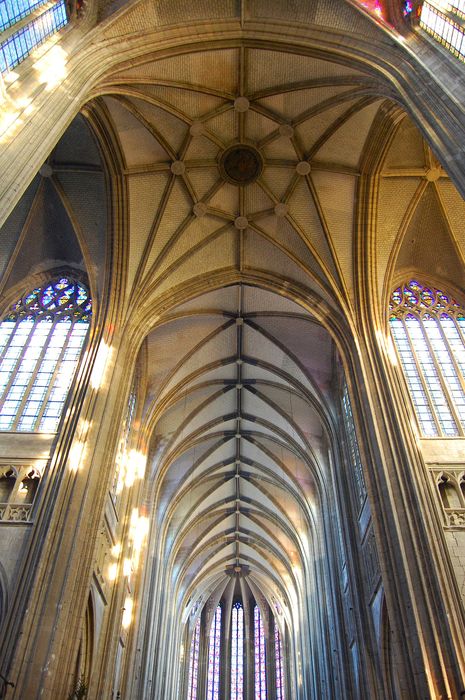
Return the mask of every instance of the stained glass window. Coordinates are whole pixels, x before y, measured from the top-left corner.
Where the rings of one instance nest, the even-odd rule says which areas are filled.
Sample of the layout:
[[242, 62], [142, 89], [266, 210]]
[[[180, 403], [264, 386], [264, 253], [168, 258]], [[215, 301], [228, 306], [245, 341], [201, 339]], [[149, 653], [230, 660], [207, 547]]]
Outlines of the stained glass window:
[[282, 642], [278, 626], [275, 620], [274, 625], [274, 633], [275, 655], [276, 677], [276, 700], [285, 700], [284, 677], [283, 661]]
[[244, 615], [242, 603], [236, 602], [232, 608], [231, 633], [231, 687], [230, 700], [243, 700], [243, 674], [244, 670], [243, 665], [244, 626]]
[[0, 31], [3, 31], [31, 13], [34, 10], [41, 5], [45, 4], [46, 0], [0, 0]]
[[0, 324], [0, 431], [43, 432], [56, 432], [62, 412], [89, 328], [91, 313], [91, 301], [88, 292], [82, 284], [68, 277], [61, 277], [35, 289], [18, 300]]
[[348, 390], [347, 384], [344, 383], [342, 394], [342, 403], [344, 424], [347, 437], [347, 443], [349, 450], [349, 458], [352, 465], [356, 495], [359, 507], [361, 510], [366, 498], [366, 487], [363, 472], [359, 448], [356, 434], [354, 420]]
[[425, 0], [422, 7], [420, 18], [420, 26], [437, 41], [440, 43], [458, 58], [463, 61], [465, 60], [465, 30], [463, 22], [465, 15], [465, 0]]
[[265, 638], [262, 619], [259, 607], [255, 604], [254, 609], [254, 650], [255, 672], [254, 681], [255, 679], [255, 700], [266, 700], [267, 696], [266, 683], [266, 661]]
[[187, 700], [197, 700], [197, 692], [198, 670], [199, 654], [200, 632], [200, 617], [198, 617], [191, 642], [189, 666], [188, 687]]
[[422, 434], [427, 437], [463, 435], [465, 427], [465, 310], [449, 295], [433, 287], [428, 287], [414, 279], [392, 292], [389, 306], [391, 331], [401, 362]]
[[[12, 69], [22, 61], [38, 46], [44, 43], [47, 38], [56, 32], [68, 22], [65, 0], [60, 0], [51, 6], [47, 6], [39, 15], [37, 9], [31, 17], [31, 21], [21, 24], [17, 31], [13, 33], [0, 44], [0, 71], [4, 73]], [[10, 2], [0, 2], [0, 22], [8, 26], [13, 24], [31, 11], [42, 6], [43, 2], [31, 2], [28, 11], [26, 2]]]
[[220, 680], [220, 662], [221, 640], [221, 625], [222, 611], [221, 606], [217, 606], [211, 628], [210, 632], [209, 643], [208, 672], [207, 679], [207, 700], [219, 700]]

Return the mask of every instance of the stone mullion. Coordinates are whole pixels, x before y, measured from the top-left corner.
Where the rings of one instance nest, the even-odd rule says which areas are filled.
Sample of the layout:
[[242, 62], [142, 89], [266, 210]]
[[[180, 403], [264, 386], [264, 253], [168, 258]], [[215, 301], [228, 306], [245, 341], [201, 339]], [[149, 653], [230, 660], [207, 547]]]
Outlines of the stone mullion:
[[[230, 682], [231, 672], [231, 626], [230, 622], [231, 612], [231, 606], [224, 605], [222, 612], [221, 643], [220, 652], [220, 698], [224, 698], [226, 700], [230, 700], [230, 692], [231, 686]], [[226, 615], [229, 615], [229, 620], [226, 619]]]
[[244, 700], [254, 700], [255, 694], [255, 666], [254, 643], [253, 600], [249, 598], [247, 606], [243, 600], [244, 608], [244, 643], [243, 647], [244, 665]]
[[[372, 515], [390, 620], [394, 633], [394, 650], [400, 674], [400, 684], [405, 697], [428, 697], [433, 693], [445, 697], [459, 695], [463, 687], [463, 653], [459, 650], [464, 649], [463, 613], [456, 595], [450, 585], [452, 572], [430, 493], [425, 493], [425, 479], [420, 477], [422, 458], [413, 436], [396, 381], [377, 356], [366, 351], [365, 375], [362, 382], [368, 394], [363, 408], [366, 418], [370, 458], [367, 464], [373, 464], [373, 469], [367, 469], [366, 476], [369, 482], [370, 501], [374, 506]], [[451, 611], [451, 626], [445, 624]]]
[[205, 626], [205, 609], [202, 614], [200, 629], [199, 656], [198, 663], [197, 699], [198, 700], [205, 700], [207, 691], [208, 658], [209, 648], [209, 633]]
[[[78, 631], [86, 607], [92, 569], [95, 542], [106, 492], [102, 482], [107, 482], [105, 469], [92, 469], [94, 459], [98, 459], [100, 431], [104, 426], [108, 429], [112, 419], [112, 411], [106, 411], [107, 405], [117, 405], [117, 397], [125, 363], [121, 362], [116, 366], [116, 346], [108, 371], [113, 373], [113, 381], [108, 383], [108, 393], [101, 388], [90, 391], [90, 375], [98, 346], [95, 342], [87, 351], [87, 363], [82, 367], [79, 388], [72, 400], [76, 410], [70, 410], [55, 451], [47, 482], [47, 487], [42, 496], [20, 585], [11, 613], [9, 652], [15, 654], [7, 667], [17, 683], [11, 698], [35, 698], [40, 692], [43, 698], [67, 697], [69, 678], [78, 646]], [[18, 618], [28, 634], [17, 635], [14, 622]], [[51, 531], [61, 532], [61, 537], [50, 539], [46, 534]], [[69, 457], [75, 458], [78, 451], [82, 459], [72, 464]], [[46, 562], [41, 568], [36, 564], [39, 560]]]
[[274, 619], [271, 613], [269, 617], [268, 633], [265, 638], [266, 670], [267, 700], [276, 700], [276, 662], [275, 653], [274, 630]]
[[[103, 697], [110, 692], [113, 685], [118, 646], [120, 638], [125, 636], [122, 627], [122, 613], [127, 592], [127, 580], [122, 574], [124, 559], [129, 553], [123, 544], [117, 563], [118, 569], [118, 576], [114, 583], [110, 581], [108, 585], [113, 587], [110, 598], [110, 602], [105, 611], [105, 619], [102, 624], [101, 637], [101, 646], [100, 677], [98, 685], [92, 683], [92, 688], [98, 689], [97, 693], [101, 693]], [[127, 545], [130, 526], [130, 517], [132, 508], [138, 502], [140, 493], [128, 494], [125, 506], [125, 517], [121, 518], [122, 523], [116, 539]], [[128, 661], [133, 658], [131, 643], [127, 643], [124, 647], [119, 674], [119, 684], [123, 698], [128, 674]], [[144, 568], [143, 561], [145, 557], [141, 556], [140, 569], [136, 573], [133, 593], [134, 609], [140, 612], [139, 602], [143, 578]], [[131, 627], [130, 642], [134, 641], [136, 637], [134, 630], [139, 614], [137, 614]], [[111, 668], [113, 673], [108, 673]]]
[[[357, 644], [359, 656], [359, 689], [367, 699], [382, 697], [382, 680], [376, 671], [372, 660], [366, 658], [364, 640], [372, 623], [367, 606], [368, 598], [365, 581], [360, 532], [358, 527], [359, 507], [358, 499], [345, 497], [345, 494], [353, 494], [354, 475], [345, 469], [339, 469], [339, 477], [335, 481], [336, 500], [341, 521], [354, 524], [355, 526], [343, 528], [343, 553], [348, 573], [348, 590], [352, 600], [352, 611], [347, 609], [347, 613], [353, 612], [352, 621], [354, 629], [353, 641]], [[339, 633], [341, 639], [345, 639], [344, 649], [348, 648], [350, 642], [351, 620], [344, 618], [344, 595], [348, 594], [340, 582], [337, 597], [340, 604]], [[350, 394], [352, 416], [362, 467], [366, 461], [365, 452], [356, 420], [358, 412]], [[355, 691], [351, 654], [343, 660], [350, 665], [350, 671], [346, 670], [344, 682], [347, 693], [351, 687], [354, 699]], [[353, 468], [350, 451], [343, 438], [341, 448], [343, 453], [342, 458], [349, 468]], [[340, 421], [347, 433], [344, 419], [340, 414]], [[352, 684], [347, 682], [350, 676]]]

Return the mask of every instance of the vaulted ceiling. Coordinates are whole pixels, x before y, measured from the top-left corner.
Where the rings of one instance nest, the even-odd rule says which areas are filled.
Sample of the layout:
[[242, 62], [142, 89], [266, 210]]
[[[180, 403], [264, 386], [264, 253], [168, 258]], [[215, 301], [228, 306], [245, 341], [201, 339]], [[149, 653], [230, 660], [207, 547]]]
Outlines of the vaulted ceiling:
[[[107, 225], [101, 159], [97, 159], [82, 117], [78, 117], [1, 231], [13, 257], [5, 279], [12, 285], [45, 265], [66, 264], [87, 269], [98, 297], [105, 299], [104, 279], [119, 279], [118, 316], [121, 327], [138, 348], [142, 342], [147, 381], [143, 425], [151, 445], [149, 494], [154, 506], [156, 548], [181, 604], [213, 591], [235, 566], [247, 567], [248, 575], [271, 598], [292, 606], [303, 589], [311, 590], [310, 563], [317, 560], [322, 523], [331, 500], [330, 464], [337, 464], [337, 450], [329, 456], [337, 427], [333, 395], [337, 352], [355, 337], [359, 319], [361, 270], [369, 277], [372, 308], [382, 311], [393, 280], [412, 271], [458, 279], [463, 260], [465, 206], [440, 164], [378, 75], [335, 50], [330, 55], [268, 41], [222, 38], [219, 22], [215, 42], [133, 57], [106, 74], [83, 109], [118, 177]], [[105, 29], [110, 40], [156, 27], [182, 24], [174, 2], [151, 4], [140, 2]], [[314, 12], [299, 22], [331, 24], [333, 30], [379, 37], [379, 47], [388, 39], [345, 2], [339, 16], [324, 3], [297, 3], [300, 12]], [[21, 256], [31, 240], [49, 240], [24, 270]], [[284, 3], [251, 6], [277, 22]], [[229, 166], [225, 154], [240, 145], [251, 158], [234, 151]], [[445, 253], [440, 260], [434, 252], [439, 245]], [[50, 231], [58, 242], [50, 248]]]
[[334, 348], [328, 332], [297, 305], [275, 294], [247, 285], [232, 285], [206, 294], [193, 302], [180, 306], [168, 321], [150, 335], [147, 342], [151, 406], [147, 420], [154, 424], [151, 463], [156, 509], [157, 555], [167, 564], [166, 572], [181, 604], [185, 595], [193, 601], [212, 592], [236, 566], [247, 571], [260, 589], [286, 609], [297, 601], [309, 572], [309, 557], [320, 549], [315, 525], [321, 522], [320, 503], [326, 499], [328, 484], [328, 434], [331, 430], [330, 386], [333, 374]]

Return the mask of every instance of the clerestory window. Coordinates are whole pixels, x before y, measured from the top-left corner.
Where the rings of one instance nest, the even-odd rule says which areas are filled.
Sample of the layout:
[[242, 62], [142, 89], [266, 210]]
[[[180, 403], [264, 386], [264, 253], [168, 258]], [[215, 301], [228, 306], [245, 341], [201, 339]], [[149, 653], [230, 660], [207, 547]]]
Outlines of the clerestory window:
[[222, 610], [219, 604], [216, 609], [210, 632], [209, 641], [208, 669], [207, 680], [207, 700], [219, 700], [220, 686], [220, 663], [221, 641]]
[[231, 700], [243, 700], [244, 682], [244, 661], [243, 657], [244, 653], [244, 612], [242, 604], [238, 602], [232, 606], [231, 631], [231, 692], [230, 694]]
[[0, 323], [0, 431], [38, 432], [53, 432], [57, 430], [67, 396], [89, 329], [92, 307], [88, 290], [79, 282], [69, 277], [61, 276], [35, 289], [21, 297]]
[[266, 652], [265, 637], [261, 613], [259, 608], [256, 604], [254, 607], [254, 638], [255, 684], [255, 700], [267, 700], [266, 675]]
[[11, 70], [23, 60], [37, 47], [45, 42], [47, 38], [67, 24], [68, 18], [65, 0], [61, 0], [51, 3], [44, 0], [0, 0], [0, 72], [5, 73]]
[[189, 661], [188, 691], [187, 696], [187, 700], [197, 700], [198, 667], [199, 663], [200, 632], [200, 616], [197, 620], [192, 637]]
[[465, 0], [425, 0], [422, 5], [420, 19], [420, 26], [436, 40], [463, 62], [465, 59]]
[[465, 425], [465, 309], [448, 294], [432, 286], [425, 285], [416, 280], [411, 280], [392, 292], [389, 305], [391, 330], [414, 406], [421, 432], [426, 437], [446, 436], [451, 437], [464, 435]]
[[284, 677], [283, 657], [282, 640], [276, 620], [274, 622], [274, 636], [275, 654], [276, 676], [276, 700], [285, 700]]

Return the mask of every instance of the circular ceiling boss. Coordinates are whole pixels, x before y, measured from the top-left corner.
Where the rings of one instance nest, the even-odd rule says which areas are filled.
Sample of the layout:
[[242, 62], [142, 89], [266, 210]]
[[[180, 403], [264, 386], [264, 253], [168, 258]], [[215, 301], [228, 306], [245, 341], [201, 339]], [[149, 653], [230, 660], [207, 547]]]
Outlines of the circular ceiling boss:
[[257, 180], [263, 170], [263, 160], [261, 155], [257, 149], [252, 146], [245, 144], [236, 144], [226, 149], [221, 155], [219, 162], [219, 167], [222, 177], [229, 182], [235, 185], [247, 185]]

